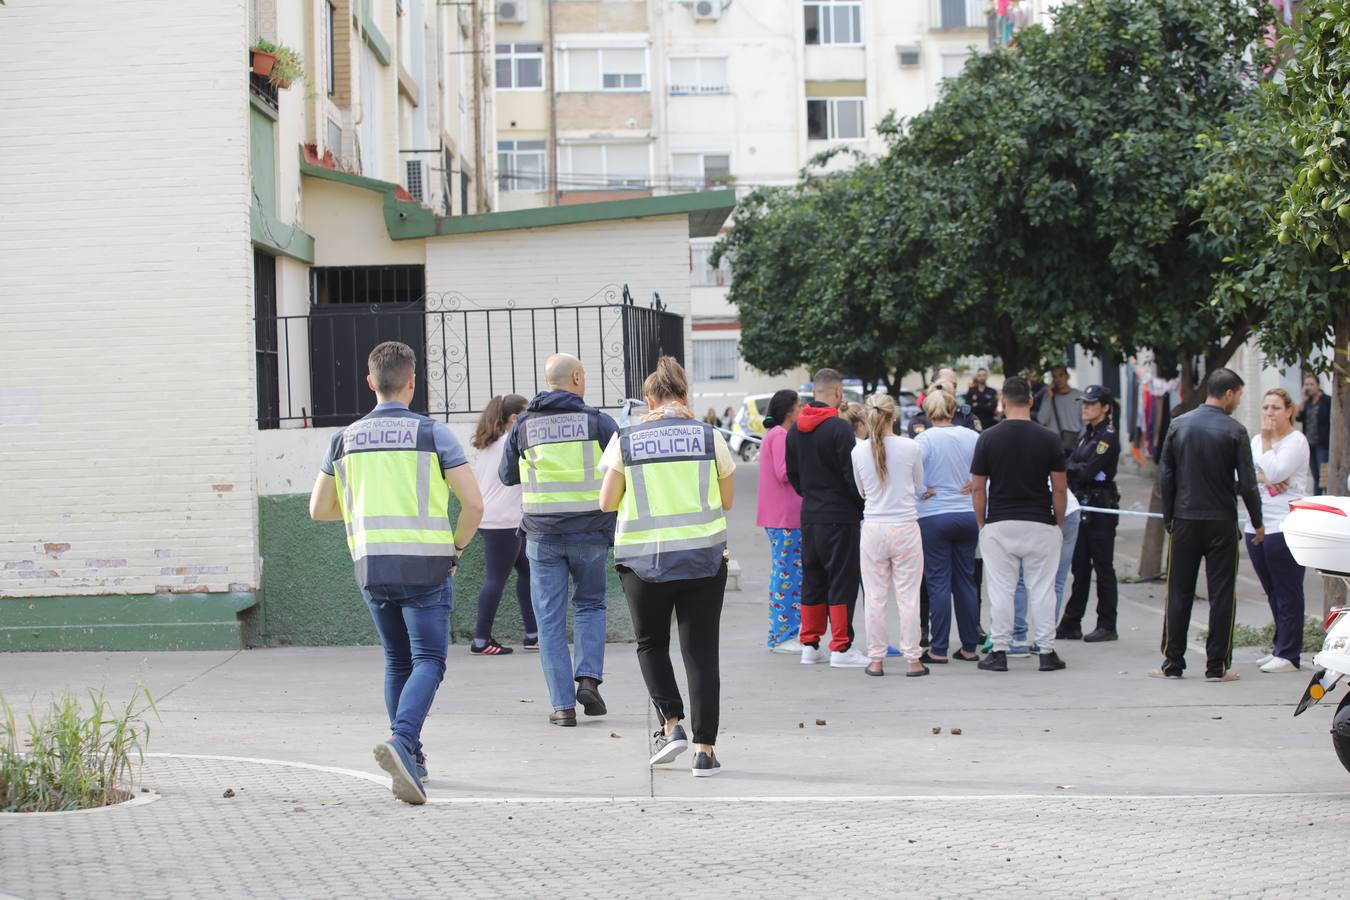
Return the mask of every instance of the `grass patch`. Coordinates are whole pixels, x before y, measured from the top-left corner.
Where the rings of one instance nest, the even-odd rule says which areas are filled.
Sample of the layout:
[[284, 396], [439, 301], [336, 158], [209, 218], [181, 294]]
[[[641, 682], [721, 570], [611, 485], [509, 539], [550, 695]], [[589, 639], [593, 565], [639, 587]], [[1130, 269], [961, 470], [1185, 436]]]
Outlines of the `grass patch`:
[[[1233, 647], [1249, 647], [1254, 646], [1268, 649], [1273, 646], [1275, 627], [1272, 623], [1260, 628], [1255, 628], [1237, 623], [1234, 629]], [[1321, 620], [1311, 617], [1306, 617], [1304, 626], [1302, 652], [1315, 653], [1322, 648], [1326, 633]], [[1201, 631], [1199, 637], [1200, 641], [1207, 641], [1208, 631]]]
[[129, 797], [149, 739], [150, 727], [142, 718], [146, 710], [155, 711], [153, 700], [147, 690], [140, 688], [122, 708], [112, 707], [100, 692], [90, 691], [88, 708], [70, 692], [53, 699], [41, 716], [32, 713], [26, 717], [26, 736], [20, 733], [18, 720], [11, 706], [0, 697], [0, 812], [49, 812], [93, 808], [122, 802]]

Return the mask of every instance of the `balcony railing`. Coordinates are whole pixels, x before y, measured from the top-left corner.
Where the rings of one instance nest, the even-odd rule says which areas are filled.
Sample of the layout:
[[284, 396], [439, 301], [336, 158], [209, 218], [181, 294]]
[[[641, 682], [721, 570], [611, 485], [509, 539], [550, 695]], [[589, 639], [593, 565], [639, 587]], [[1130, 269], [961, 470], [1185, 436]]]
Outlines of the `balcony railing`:
[[266, 77], [250, 72], [250, 93], [256, 97], [273, 110], [279, 110], [279, 89]]
[[724, 84], [719, 85], [697, 84], [683, 84], [671, 83], [669, 87], [669, 95], [675, 96], [721, 95], [729, 93], [729, 86]]

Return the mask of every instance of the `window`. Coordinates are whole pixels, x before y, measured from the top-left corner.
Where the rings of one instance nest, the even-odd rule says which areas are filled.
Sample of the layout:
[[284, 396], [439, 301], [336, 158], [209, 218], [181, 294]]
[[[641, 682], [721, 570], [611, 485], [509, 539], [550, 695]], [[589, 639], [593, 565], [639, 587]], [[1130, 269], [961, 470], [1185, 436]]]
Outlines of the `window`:
[[672, 177], [673, 187], [696, 189], [726, 183], [730, 177], [730, 156], [725, 153], [694, 153], [673, 153]]
[[540, 192], [546, 190], [546, 170], [545, 166], [546, 144], [545, 140], [533, 140], [511, 141], [498, 141], [498, 190], [509, 192]]
[[729, 255], [724, 255], [718, 267], [712, 267], [710, 261], [711, 255], [716, 242], [716, 238], [712, 239], [691, 241], [690, 248], [690, 286], [725, 286], [731, 283], [731, 266]]
[[805, 44], [810, 45], [859, 45], [863, 44], [862, 29], [862, 3], [857, 0], [811, 0], [804, 5], [805, 25]]
[[562, 90], [570, 91], [637, 91], [646, 90], [646, 62], [647, 52], [644, 47], [610, 48], [566, 49], [560, 53]]
[[938, 0], [939, 6], [940, 28], [984, 28], [986, 4], [985, 0]]
[[650, 152], [648, 143], [624, 142], [604, 144], [569, 144], [559, 148], [559, 189], [577, 191], [623, 188], [650, 189]]
[[543, 88], [543, 48], [541, 43], [509, 43], [495, 45], [496, 87], [502, 90], [537, 90]]
[[335, 27], [336, 9], [331, 0], [324, 5], [325, 13], [326, 71], [326, 90], [328, 98], [334, 97], [336, 93], [335, 51]]
[[670, 75], [669, 94], [677, 96], [707, 94], [722, 94], [728, 92], [727, 75], [727, 60], [723, 57], [687, 57], [670, 59]]
[[423, 200], [425, 191], [423, 164], [422, 160], [407, 160], [405, 165], [406, 171], [406, 187], [410, 196], [419, 202]]
[[941, 59], [942, 65], [941, 77], [945, 79], [960, 76], [969, 57], [969, 54], [963, 53], [958, 54], [944, 54]]
[[808, 140], [842, 140], [861, 139], [865, 137], [863, 98], [813, 98], [807, 100], [807, 120]]
[[718, 339], [716, 340], [698, 340], [693, 342], [693, 377], [695, 381], [733, 381], [737, 379], [740, 359], [737, 339]]

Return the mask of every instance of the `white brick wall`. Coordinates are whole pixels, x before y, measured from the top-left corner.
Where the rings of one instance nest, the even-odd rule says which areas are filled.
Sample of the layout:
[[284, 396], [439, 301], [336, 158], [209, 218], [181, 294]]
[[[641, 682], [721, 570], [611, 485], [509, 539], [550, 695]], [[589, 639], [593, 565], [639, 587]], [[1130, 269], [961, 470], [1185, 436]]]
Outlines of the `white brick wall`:
[[[607, 302], [618, 303], [622, 284], [627, 283], [637, 304], [646, 306], [656, 290], [669, 310], [685, 318], [686, 363], [690, 345], [690, 302], [687, 216], [676, 216], [582, 224], [429, 239], [426, 245], [428, 295], [463, 296], [462, 308], [502, 307], [512, 300], [518, 309], [594, 304]], [[593, 311], [581, 313], [581, 334], [577, 335], [577, 314], [560, 311], [557, 331], [563, 351], [576, 354], [579, 340], [588, 372], [588, 402], [601, 406], [601, 352], [611, 375], [607, 380], [608, 405], [614, 407], [623, 389], [622, 359], [614, 376], [610, 362], [622, 352], [623, 335], [617, 310], [598, 315]], [[554, 352], [552, 316], [536, 317], [537, 341], [531, 345], [528, 312], [517, 312], [512, 318], [516, 340], [515, 391], [530, 397], [545, 357]], [[486, 322], [482, 316], [471, 316], [469, 377], [473, 385], [473, 406], [480, 408], [490, 396], [486, 350]], [[491, 393], [512, 391], [511, 363], [499, 350], [507, 344], [500, 338], [493, 345]], [[454, 317], [449, 318], [448, 344], [464, 343], [464, 331]], [[506, 314], [493, 313], [493, 332], [506, 329]], [[431, 407], [437, 407], [436, 374], [431, 373]], [[428, 326], [429, 344], [435, 344], [440, 335]], [[465, 372], [461, 365], [450, 371], [451, 380]]]
[[246, 589], [256, 585], [255, 429], [249, 204], [245, 3], [240, 0], [177, 4], [139, 0], [14, 0], [0, 10], [0, 198], [0, 445], [4, 446], [5, 475], [0, 481], [0, 596]]

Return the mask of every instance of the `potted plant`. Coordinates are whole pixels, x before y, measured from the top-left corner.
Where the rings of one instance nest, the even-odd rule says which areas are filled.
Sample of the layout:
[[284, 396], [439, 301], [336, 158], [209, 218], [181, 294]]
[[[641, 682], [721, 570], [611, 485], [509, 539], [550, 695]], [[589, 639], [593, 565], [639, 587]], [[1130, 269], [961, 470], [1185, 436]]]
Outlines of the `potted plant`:
[[250, 50], [250, 63], [253, 73], [261, 77], [269, 77], [272, 73], [277, 59], [276, 46], [263, 39], [259, 39]]
[[270, 45], [268, 49], [275, 53], [276, 60], [269, 76], [269, 82], [275, 86], [282, 89], [290, 87], [292, 83], [298, 80], [303, 82], [307, 80], [302, 55], [296, 50], [283, 44], [279, 45]]

